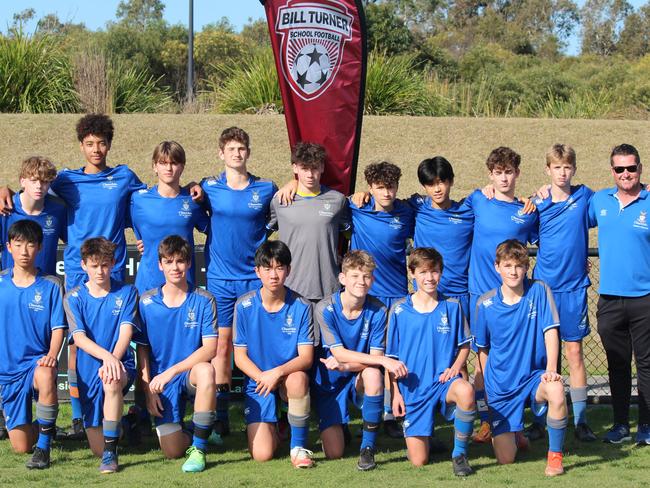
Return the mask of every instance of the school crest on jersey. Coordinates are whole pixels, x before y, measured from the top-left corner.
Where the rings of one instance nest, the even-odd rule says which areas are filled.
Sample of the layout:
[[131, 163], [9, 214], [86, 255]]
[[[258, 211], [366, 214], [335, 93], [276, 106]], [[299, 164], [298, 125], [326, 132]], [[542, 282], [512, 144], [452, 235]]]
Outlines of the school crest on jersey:
[[32, 299], [28, 305], [28, 308], [33, 311], [38, 312], [42, 311], [45, 308], [42, 301], [42, 291], [37, 289], [36, 289], [34, 293], [34, 295]]
[[460, 215], [458, 214], [453, 214], [448, 218], [449, 222], [453, 223], [453, 224], [457, 225], [462, 223], [462, 219]]
[[106, 177], [106, 181], [102, 182], [102, 187], [109, 190], [112, 190], [118, 187], [118, 183], [112, 180], [115, 178], [111, 175], [110, 175]]
[[182, 203], [181, 204], [181, 208], [178, 213], [178, 215], [186, 219], [191, 217], [192, 215], [191, 206], [190, 204], [191, 200], [189, 199], [183, 199]]
[[399, 216], [394, 216], [389, 224], [390, 227], [397, 230], [400, 230], [404, 225], [401, 221]]
[[119, 296], [115, 298], [115, 306], [112, 311], [112, 315], [115, 316], [119, 315], [122, 309], [123, 301], [122, 297], [120, 296]]
[[536, 318], [537, 314], [537, 310], [536, 306], [533, 301], [529, 299], [529, 306], [528, 317], [529, 319], [533, 319]]
[[441, 315], [439, 324], [437, 326], [437, 331], [442, 334], [448, 334], [451, 330], [450, 326], [449, 325], [447, 313], [442, 313]]
[[184, 325], [184, 327], [189, 328], [194, 328], [198, 326], [199, 325], [197, 320], [196, 319], [196, 312], [191, 308], [188, 309], [186, 322], [185, 320]]
[[294, 93], [304, 100], [314, 100], [326, 92], [338, 74], [346, 43], [352, 39], [353, 18], [345, 5], [336, 0], [322, 0], [318, 2], [299, 0], [288, 0], [286, 4], [278, 10], [276, 32], [281, 35], [280, 55], [283, 75]]
[[369, 337], [370, 321], [369, 319], [365, 319], [364, 318], [362, 331], [361, 335], [361, 339], [366, 339]]
[[293, 318], [291, 314], [288, 314], [285, 319], [285, 323], [281, 329], [283, 333], [288, 335], [292, 335], [296, 333], [297, 329], [294, 324]]
[[319, 211], [319, 215], [322, 216], [328, 217], [332, 217], [335, 215], [334, 214], [331, 210], [332, 206], [330, 202], [326, 202], [324, 203], [323, 204], [323, 209]]
[[525, 222], [525, 214], [523, 210], [524, 209], [519, 209], [515, 214], [511, 216], [511, 220], [516, 223], [519, 224], [524, 224]]
[[252, 209], [258, 210], [262, 208], [263, 206], [260, 195], [258, 191], [253, 190], [252, 192], [250, 201], [248, 203], [248, 207]]
[[643, 210], [639, 213], [639, 217], [635, 220], [633, 225], [634, 227], [646, 230], [648, 229], [647, 215], [647, 211]]
[[54, 217], [50, 215], [47, 215], [44, 220], [43, 230], [43, 234], [46, 235], [50, 235], [54, 233], [56, 229], [54, 227]]

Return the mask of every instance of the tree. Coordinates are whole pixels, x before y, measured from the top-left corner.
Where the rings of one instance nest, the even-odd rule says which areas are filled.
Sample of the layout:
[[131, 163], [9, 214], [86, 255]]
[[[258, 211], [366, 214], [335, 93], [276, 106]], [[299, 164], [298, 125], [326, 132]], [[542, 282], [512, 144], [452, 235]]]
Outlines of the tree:
[[369, 48], [381, 51], [387, 54], [396, 54], [408, 52], [414, 48], [414, 39], [413, 35], [402, 19], [398, 17], [393, 6], [387, 3], [368, 4], [366, 12], [368, 39]]
[[647, 3], [637, 11], [632, 13], [626, 17], [623, 29], [616, 47], [617, 52], [628, 58], [636, 58], [644, 56], [650, 52], [650, 3]]
[[625, 0], [587, 0], [581, 11], [582, 21], [582, 43], [581, 50], [583, 54], [594, 54], [606, 56], [610, 55], [614, 53], [627, 17], [632, 11], [632, 6]]
[[152, 24], [156, 24], [163, 20], [163, 14], [165, 7], [164, 3], [160, 0], [122, 0], [118, 5], [116, 12], [116, 16], [119, 22], [123, 23], [129, 26], [145, 28]]

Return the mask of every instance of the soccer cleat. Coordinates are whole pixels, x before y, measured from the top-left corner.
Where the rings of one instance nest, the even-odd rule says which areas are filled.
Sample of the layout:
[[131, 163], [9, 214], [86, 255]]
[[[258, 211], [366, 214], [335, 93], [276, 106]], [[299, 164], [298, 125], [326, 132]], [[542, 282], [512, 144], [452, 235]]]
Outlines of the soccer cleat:
[[82, 419], [72, 419], [72, 425], [71, 430], [68, 431], [64, 439], [71, 440], [80, 441], [86, 439], [86, 435]]
[[650, 424], [639, 424], [636, 436], [636, 442], [638, 446], [650, 445]]
[[492, 439], [490, 424], [486, 421], [482, 421], [478, 431], [473, 434], [472, 439], [473, 443], [490, 443]]
[[224, 445], [224, 441], [221, 435], [214, 431], [212, 431], [208, 439], [208, 443], [209, 445], [218, 446], [222, 446]]
[[473, 474], [473, 470], [469, 464], [465, 454], [460, 454], [459, 456], [452, 458], [452, 466], [454, 475], [461, 477], [468, 476]]
[[187, 459], [184, 463], [182, 467], [182, 472], [201, 472], [205, 470], [206, 458], [205, 453], [201, 450], [194, 446], [190, 446], [186, 451]]
[[565, 472], [562, 463], [563, 457], [562, 453], [548, 451], [547, 465], [545, 469], [545, 475], [551, 477], [561, 475]]
[[583, 442], [593, 442], [597, 440], [596, 436], [589, 426], [585, 423], [580, 423], [575, 426], [574, 436], [580, 441]]
[[376, 466], [374, 449], [367, 447], [361, 450], [359, 460], [357, 466], [358, 470], [363, 471], [368, 471], [374, 469]]
[[118, 456], [116, 452], [108, 451], [104, 451], [99, 469], [99, 472], [103, 474], [109, 474], [114, 473], [118, 471]]
[[515, 440], [517, 449], [523, 451], [528, 450], [529, 446], [529, 439], [520, 431], [516, 432], [515, 433]]
[[396, 420], [385, 420], [384, 423], [384, 431], [387, 436], [394, 439], [402, 439], [404, 436], [403, 429], [400, 423]]
[[296, 468], [309, 468], [313, 467], [314, 463], [312, 458], [313, 452], [297, 445], [296, 447], [292, 448], [290, 452], [290, 456], [292, 465]]
[[529, 441], [534, 442], [543, 438], [546, 434], [544, 426], [536, 422], [534, 422], [524, 429], [523, 433], [527, 437]]
[[28, 469], [45, 469], [50, 467], [50, 451], [35, 446], [31, 459], [25, 464]]
[[631, 441], [631, 436], [629, 426], [622, 424], [616, 423], [608, 430], [602, 442], [614, 444], [619, 444], [625, 441]]

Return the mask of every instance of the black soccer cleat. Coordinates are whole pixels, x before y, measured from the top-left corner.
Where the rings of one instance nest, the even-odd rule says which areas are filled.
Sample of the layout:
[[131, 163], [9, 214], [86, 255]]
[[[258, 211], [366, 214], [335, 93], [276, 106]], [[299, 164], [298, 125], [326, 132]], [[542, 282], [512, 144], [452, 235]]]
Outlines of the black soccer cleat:
[[66, 437], [67, 440], [81, 441], [86, 439], [86, 435], [82, 419], [73, 419], [71, 429], [67, 432]]
[[359, 460], [357, 466], [358, 470], [363, 471], [368, 471], [374, 469], [376, 466], [374, 449], [370, 448], [371, 447], [367, 447], [361, 450]]
[[404, 436], [403, 429], [400, 423], [396, 420], [385, 420], [384, 423], [384, 431], [387, 436], [394, 439], [402, 439]]
[[469, 464], [465, 454], [460, 454], [459, 456], [452, 458], [452, 464], [453, 472], [455, 476], [464, 477], [473, 474], [473, 470]]
[[579, 423], [575, 428], [574, 434], [577, 439], [582, 442], [593, 442], [597, 440], [596, 436], [590, 427], [585, 423]]
[[50, 451], [35, 447], [31, 458], [26, 464], [27, 469], [46, 469], [50, 467]]
[[545, 427], [538, 423], [535, 422], [530, 425], [524, 429], [524, 434], [528, 439], [529, 441], [533, 442], [541, 439], [546, 436]]

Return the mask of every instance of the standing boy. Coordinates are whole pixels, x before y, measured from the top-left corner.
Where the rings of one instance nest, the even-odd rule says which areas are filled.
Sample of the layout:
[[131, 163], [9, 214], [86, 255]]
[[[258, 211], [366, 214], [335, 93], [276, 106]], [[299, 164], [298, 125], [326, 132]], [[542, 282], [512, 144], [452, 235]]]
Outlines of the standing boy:
[[[173, 235], [163, 239], [158, 249], [160, 267], [165, 277], [165, 284], [143, 294], [140, 299], [139, 309], [142, 325], [141, 333], [136, 335], [138, 366], [145, 391], [148, 410], [154, 419], [161, 449], [166, 458], [175, 459], [187, 453], [187, 459], [181, 468], [185, 472], [199, 472], [205, 470], [205, 455], [215, 416], [216, 391], [214, 370], [210, 362], [216, 353], [218, 332], [215, 301], [211, 294], [201, 289], [190, 286], [187, 281], [187, 273], [191, 264], [192, 250], [188, 242], [179, 236]], [[182, 423], [187, 399], [194, 399], [193, 436], [182, 431]]]
[[513, 463], [517, 452], [515, 434], [523, 429], [524, 409], [528, 404], [536, 415], [541, 415], [548, 409], [547, 421], [549, 444], [548, 458], [545, 473], [548, 477], [563, 474], [562, 451], [567, 423], [567, 411], [562, 377], [557, 371], [559, 348], [559, 319], [550, 288], [541, 281], [526, 281], [529, 259], [526, 246], [517, 240], [511, 239], [503, 242], [497, 247], [494, 268], [501, 278], [502, 285], [485, 293], [478, 299], [474, 333], [488, 398], [494, 451], [498, 462], [502, 464]]
[[386, 307], [374, 297], [367, 295], [373, 283], [374, 260], [366, 251], [354, 250], [346, 254], [342, 262], [342, 271], [339, 275], [339, 280], [344, 289], [317, 303], [315, 310], [316, 320], [320, 329], [321, 344], [319, 362], [315, 363], [312, 392], [320, 420], [319, 425], [323, 448], [327, 458], [334, 459], [342, 457], [344, 448], [344, 434], [342, 426], [349, 423], [348, 402], [352, 402], [362, 411], [363, 429], [358, 469], [364, 471], [375, 469], [375, 441], [381, 419], [384, 400], [384, 376], [380, 367], [400, 378], [406, 374], [406, 368], [402, 362], [384, 356], [386, 321]]
[[206, 246], [207, 288], [216, 298], [219, 333], [217, 354], [213, 361], [217, 385], [217, 420], [214, 427], [215, 433], [221, 436], [229, 434], [228, 407], [232, 374], [232, 331], [234, 307], [238, 297], [261, 286], [255, 273], [254, 255], [259, 246], [266, 240], [271, 201], [278, 187], [271, 181], [257, 177], [248, 172], [247, 162], [251, 154], [249, 134], [237, 127], [231, 127], [224, 130], [219, 137], [219, 158], [223, 161], [225, 169], [219, 176], [206, 178], [201, 182], [210, 216], [210, 224]]
[[263, 286], [239, 298], [235, 307], [234, 332], [235, 364], [244, 373], [245, 419], [247, 426], [248, 447], [253, 459], [257, 461], [267, 461], [272, 459], [279, 442], [276, 429], [278, 400], [282, 398], [288, 402], [288, 419], [291, 431], [291, 462], [295, 468], [309, 468], [313, 466], [312, 452], [306, 449], [309, 429], [310, 400], [308, 371], [312, 366], [314, 354], [314, 332], [311, 303], [284, 285], [291, 270], [291, 254], [288, 247], [281, 241], [267, 241], [260, 246], [255, 255], [255, 271]]
[[134, 286], [121, 283], [110, 278], [115, 261], [114, 254], [116, 245], [103, 237], [87, 239], [81, 247], [82, 267], [88, 275], [88, 281], [70, 290], [64, 298], [64, 308], [67, 316], [71, 337], [78, 348], [76, 367], [84, 424], [91, 450], [97, 456], [101, 456], [100, 473], [115, 473], [118, 469], [117, 445], [120, 435], [120, 424], [123, 412], [124, 396], [135, 379], [135, 364], [132, 350], [129, 346], [134, 331], [137, 327], [137, 292]]
[[467, 449], [476, 412], [473, 387], [459, 375], [469, 355], [470, 340], [469, 329], [459, 301], [453, 298], [446, 298], [436, 291], [443, 269], [443, 258], [434, 248], [418, 248], [411, 253], [408, 264], [410, 275], [417, 285], [416, 292], [396, 302], [389, 313], [386, 356], [402, 361], [408, 369], [408, 375], [402, 378], [390, 373], [394, 413], [399, 416], [405, 416], [404, 431], [409, 459], [414, 466], [421, 466], [429, 461], [429, 439], [433, 431], [436, 411], [440, 411], [448, 421], [454, 419], [454, 448], [452, 454], [453, 473], [457, 476], [467, 476], [473, 473], [467, 459]]
[[[56, 277], [45, 275], [36, 268], [35, 264], [43, 239], [42, 229], [36, 222], [29, 220], [16, 221], [9, 229], [6, 247], [14, 262], [13, 267], [0, 273], [0, 394], [10, 441], [14, 451], [21, 453], [30, 452], [35, 443], [33, 454], [26, 466], [31, 469], [44, 469], [50, 466], [50, 445], [55, 432], [55, 425], [58, 412], [57, 387], [58, 357], [63, 343], [66, 326], [63, 313], [61, 284]], [[37, 428], [32, 425], [32, 400], [38, 398], [36, 406]]]

